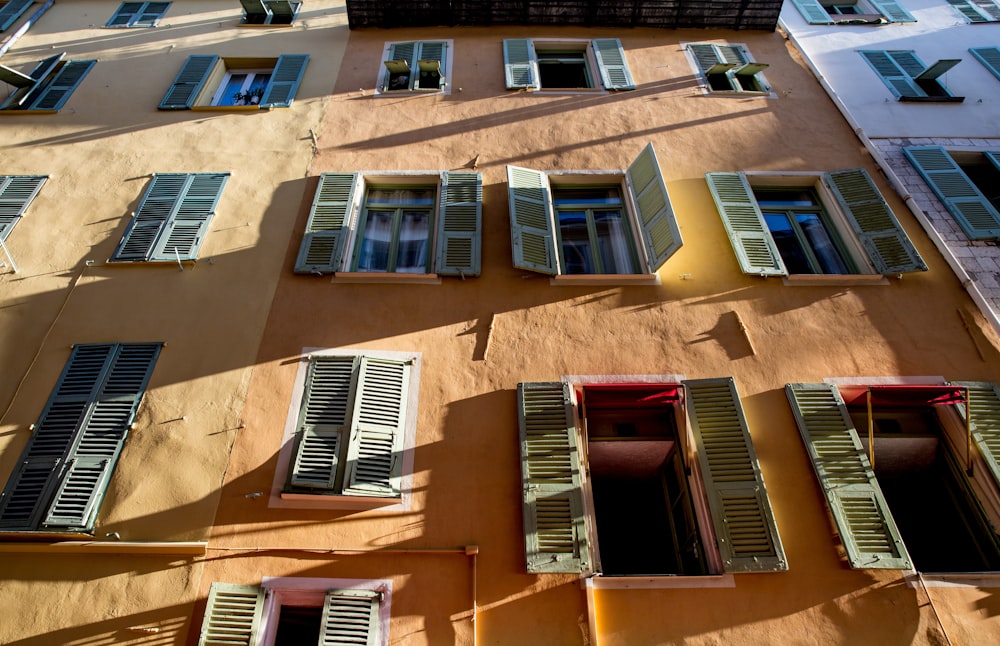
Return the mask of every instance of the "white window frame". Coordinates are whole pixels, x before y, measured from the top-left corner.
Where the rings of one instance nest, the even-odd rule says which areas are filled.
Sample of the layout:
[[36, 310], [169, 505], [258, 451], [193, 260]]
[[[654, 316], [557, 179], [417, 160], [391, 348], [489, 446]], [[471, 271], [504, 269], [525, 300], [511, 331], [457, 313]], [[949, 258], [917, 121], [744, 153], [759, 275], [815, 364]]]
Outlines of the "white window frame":
[[379, 622], [378, 639], [374, 646], [388, 646], [389, 624], [391, 612], [392, 581], [388, 579], [377, 579], [373, 580], [306, 577], [262, 577], [261, 587], [266, 591], [262, 619], [256, 646], [273, 646], [279, 625], [281, 605], [323, 608], [326, 593], [330, 590], [361, 590], [378, 592], [381, 596], [379, 604]]
[[[452, 86], [454, 43], [453, 39], [434, 39], [390, 41], [385, 43], [379, 65], [379, 71], [375, 86], [375, 95], [384, 97], [404, 94], [431, 95], [450, 95], [452, 91]], [[395, 45], [410, 42], [418, 43], [431, 42], [445, 42], [445, 50], [444, 65], [445, 73], [441, 78], [441, 82], [438, 88], [424, 89], [414, 87], [412, 78], [407, 89], [387, 90], [388, 78], [390, 73], [385, 64], [389, 59], [391, 48]], [[412, 69], [411, 74], [416, 73]]]

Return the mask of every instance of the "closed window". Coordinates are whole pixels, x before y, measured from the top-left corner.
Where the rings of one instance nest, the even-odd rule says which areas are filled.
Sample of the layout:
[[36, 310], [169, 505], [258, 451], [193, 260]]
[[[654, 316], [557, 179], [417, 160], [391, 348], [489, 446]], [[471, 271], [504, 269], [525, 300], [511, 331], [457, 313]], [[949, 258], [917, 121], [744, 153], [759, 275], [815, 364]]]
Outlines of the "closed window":
[[904, 154], [915, 167], [960, 226], [970, 240], [1000, 240], [1000, 151], [949, 151], [939, 146], [912, 146], [904, 148]]
[[654, 151], [650, 144], [626, 171], [550, 173], [512, 166], [507, 167], [514, 267], [556, 276], [579, 274], [625, 275], [632, 274], [653, 275], [683, 243]]
[[965, 97], [954, 96], [939, 80], [942, 75], [959, 63], [961, 59], [942, 59], [928, 66], [924, 65], [912, 50], [887, 50], [883, 51], [863, 50], [860, 54], [898, 100], [906, 102], [963, 102]]
[[0, 240], [6, 240], [9, 235], [47, 179], [47, 176], [0, 176]]
[[564, 91], [593, 89], [614, 90], [627, 90], [635, 88], [620, 41], [616, 37], [590, 40], [508, 39], [503, 41], [506, 88], [511, 89], [547, 90]]
[[8, 87], [7, 97], [0, 102], [0, 110], [34, 112], [56, 112], [67, 102], [73, 92], [95, 64], [95, 60], [64, 60], [65, 53], [42, 60], [31, 71], [26, 74], [0, 64], [0, 78]]
[[736, 173], [707, 173], [707, 181], [743, 272], [756, 275], [825, 274], [894, 274], [926, 270], [926, 266], [864, 168], [829, 173], [791, 175]]
[[970, 48], [969, 50], [980, 63], [984, 66], [995, 76], [1000, 80], [1000, 48], [996, 47], [980, 47], [978, 48]]
[[1000, 7], [992, 0], [947, 0], [969, 23], [994, 22], [1000, 21]]
[[900, 0], [791, 0], [794, 6], [810, 24], [871, 24], [916, 22], [916, 18], [907, 12]]
[[215, 108], [230, 109], [242, 108], [265, 109], [290, 106], [301, 83], [309, 57], [308, 55], [283, 55], [275, 59], [220, 57], [212, 55], [193, 55], [188, 58], [158, 106], [161, 110], [209, 109]]
[[583, 379], [578, 383], [525, 382], [518, 385], [524, 526], [528, 572], [600, 573], [606, 576], [692, 576], [725, 572], [786, 570], [786, 562], [735, 384], [730, 378], [657, 382], [646, 379]]
[[241, 26], [290, 26], [294, 21], [303, 2], [288, 0], [240, 0], [243, 10], [243, 16], [240, 23]]
[[105, 26], [109, 28], [156, 27], [170, 6], [171, 2], [123, 2], [119, 8]]
[[13, 25], [27, 10], [33, 4], [34, 0], [2, 0], [0, 3], [0, 32], [5, 31]]
[[404, 92], [442, 92], [450, 95], [449, 77], [452, 59], [452, 41], [412, 41], [387, 43], [383, 54], [382, 65], [376, 87], [379, 93]]
[[704, 86], [708, 93], [769, 94], [771, 89], [762, 71], [768, 68], [768, 64], [754, 61], [749, 52], [743, 45], [725, 45], [706, 43], [695, 43], [684, 46], [702, 80]]
[[86, 532], [92, 530], [102, 500], [160, 351], [161, 344], [124, 344], [76, 345], [0, 498], [0, 531]]

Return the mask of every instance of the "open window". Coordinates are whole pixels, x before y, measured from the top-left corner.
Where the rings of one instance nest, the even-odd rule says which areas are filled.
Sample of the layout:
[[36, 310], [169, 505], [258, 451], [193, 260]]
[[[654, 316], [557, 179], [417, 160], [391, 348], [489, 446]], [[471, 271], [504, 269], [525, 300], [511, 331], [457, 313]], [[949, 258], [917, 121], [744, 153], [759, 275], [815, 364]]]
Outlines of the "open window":
[[65, 104], [96, 62], [92, 60], [63, 60], [66, 52], [41, 60], [29, 73], [20, 72], [0, 64], [0, 78], [9, 88], [6, 98], [0, 101], [0, 110], [9, 112], [56, 112]]
[[221, 57], [213, 55], [192, 55], [187, 60], [158, 106], [160, 110], [210, 109], [267, 109], [279, 107], [289, 107], [302, 80], [309, 57], [308, 55], [283, 55], [277, 58], [251, 58]]
[[243, 15], [240, 26], [291, 26], [301, 7], [302, 2], [290, 0], [240, 0], [243, 10]]
[[481, 266], [482, 182], [480, 173], [443, 171], [438, 173], [325, 173], [321, 174], [295, 267], [296, 273], [319, 274], [339, 273], [400, 278], [431, 275], [472, 277], [479, 275]]
[[970, 240], [1000, 240], [1000, 151], [949, 151], [939, 146], [912, 146], [904, 148], [903, 152], [958, 223]]
[[591, 89], [618, 90], [630, 90], [635, 88], [620, 41], [616, 37], [590, 40], [519, 39], [507, 39], [503, 41], [505, 69], [505, 80], [507, 89], [519, 89], [565, 91], [575, 91]]
[[684, 46], [696, 68], [708, 93], [718, 93], [755, 94], [770, 95], [771, 89], [762, 71], [768, 68], [768, 64], [754, 61], [746, 47], [742, 45], [723, 45], [707, 43], [694, 43]]
[[6, 31], [9, 28], [26, 12], [29, 7], [33, 4], [34, 0], [0, 0], [0, 32]]
[[1000, 21], [1000, 7], [992, 0], [947, 0], [969, 23], [995, 22]]
[[783, 276], [809, 274], [894, 274], [927, 270], [925, 264], [865, 170], [861, 168], [818, 174], [707, 173], [706, 179], [742, 270], [746, 274]]
[[736, 388], [731, 378], [668, 382], [602, 382], [597, 378], [576, 383], [520, 383], [517, 392], [520, 427], [524, 526], [528, 573], [561, 572], [598, 573], [608, 576], [690, 576], [726, 572], [785, 570], [787, 566]]
[[171, 2], [123, 2], [115, 13], [104, 27], [111, 28], [133, 28], [156, 27], [170, 7]]
[[916, 18], [906, 11], [899, 0], [791, 0], [795, 7], [810, 24], [876, 24], [916, 22]]
[[450, 93], [449, 74], [452, 57], [452, 41], [412, 41], [387, 43], [383, 55], [382, 65], [376, 87], [379, 93], [402, 92], [437, 92]]
[[849, 563], [855, 568], [917, 569], [922, 572], [945, 573], [996, 571], [1000, 566], [1000, 539], [994, 529], [1000, 519], [1000, 491], [996, 458], [992, 449], [1000, 435], [1000, 393], [994, 384], [960, 382], [951, 384], [790, 384], [785, 387], [801, 434], [839, 532]]
[[898, 100], [905, 102], [963, 102], [965, 97], [952, 95], [948, 89], [939, 81], [940, 77], [960, 62], [960, 59], [942, 59], [928, 66], [924, 65], [912, 50], [866, 50], [858, 52], [866, 61]]
[[507, 166], [512, 242], [515, 267], [554, 276], [579, 275], [652, 275], [683, 245], [680, 233], [653, 148], [650, 143], [627, 170], [616, 172], [547, 172], [511, 166]]

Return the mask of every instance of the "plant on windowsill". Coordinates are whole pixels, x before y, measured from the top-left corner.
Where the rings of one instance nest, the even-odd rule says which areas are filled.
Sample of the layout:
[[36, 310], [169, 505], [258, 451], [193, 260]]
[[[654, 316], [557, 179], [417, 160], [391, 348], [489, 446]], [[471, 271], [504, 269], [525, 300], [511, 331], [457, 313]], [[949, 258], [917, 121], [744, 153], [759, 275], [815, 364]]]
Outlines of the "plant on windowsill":
[[264, 88], [257, 88], [244, 92], [238, 92], [234, 94], [234, 106], [246, 106], [259, 105], [262, 99], [264, 92]]

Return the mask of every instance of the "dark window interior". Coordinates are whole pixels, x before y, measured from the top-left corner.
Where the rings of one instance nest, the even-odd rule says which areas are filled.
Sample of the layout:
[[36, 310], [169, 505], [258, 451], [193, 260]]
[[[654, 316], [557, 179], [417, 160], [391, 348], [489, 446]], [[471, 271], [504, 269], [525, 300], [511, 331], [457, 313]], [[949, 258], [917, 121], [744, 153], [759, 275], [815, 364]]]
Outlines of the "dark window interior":
[[274, 644], [278, 646], [296, 646], [319, 643], [322, 613], [322, 607], [281, 606], [278, 622], [278, 627]]
[[582, 51], [539, 51], [537, 54], [539, 74], [542, 88], [552, 89], [557, 88], [587, 88], [592, 87], [587, 68], [586, 52]]
[[967, 176], [991, 203], [995, 208], [1000, 209], [1000, 171], [982, 153], [972, 152], [968, 153], [949, 153]]

